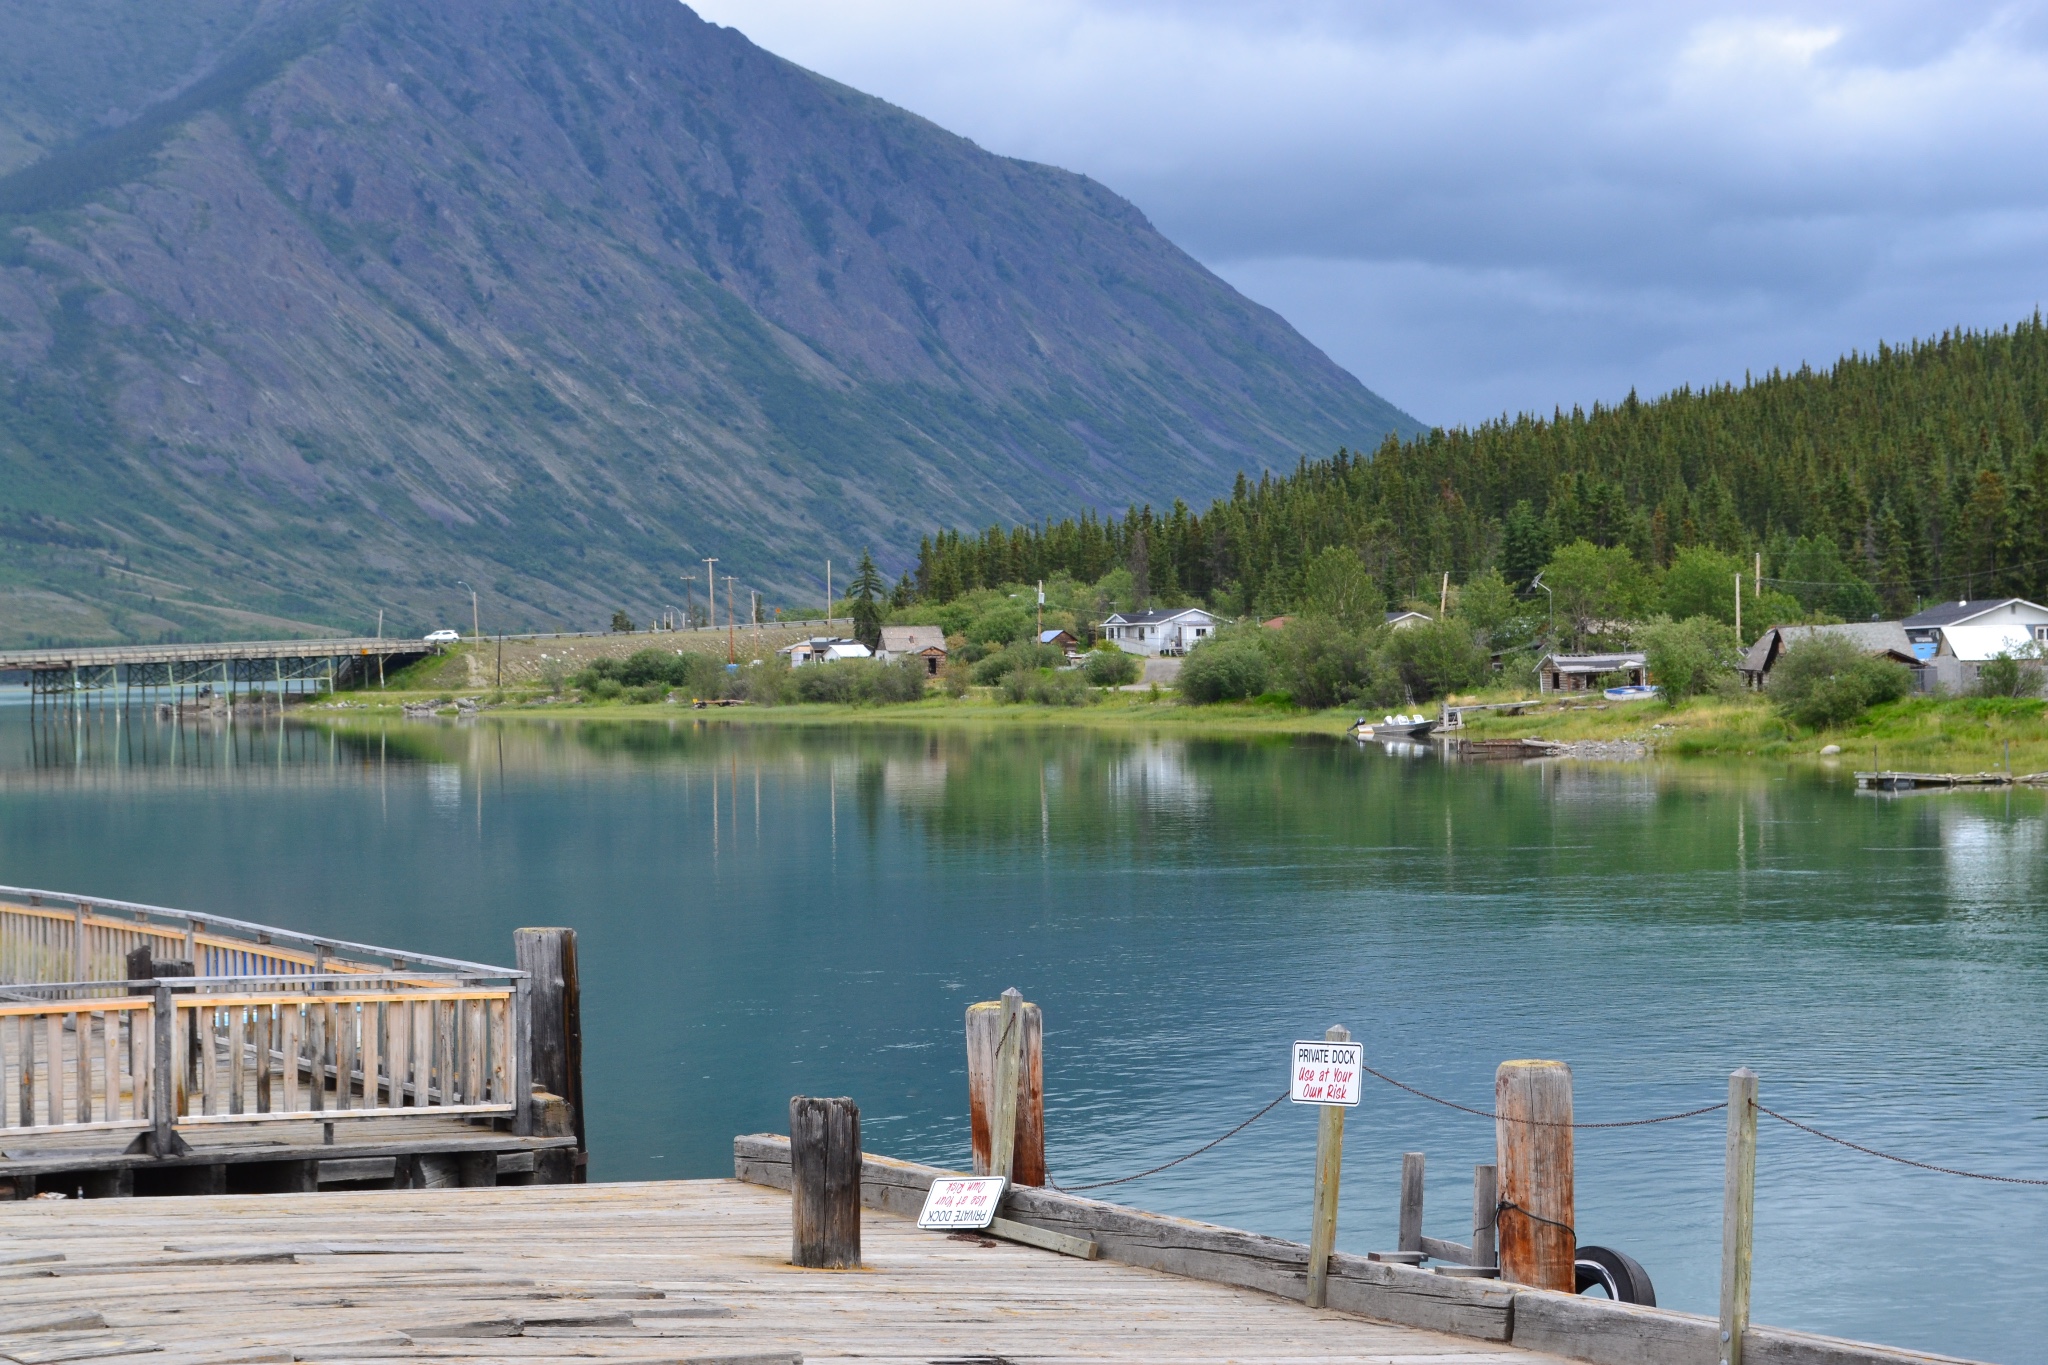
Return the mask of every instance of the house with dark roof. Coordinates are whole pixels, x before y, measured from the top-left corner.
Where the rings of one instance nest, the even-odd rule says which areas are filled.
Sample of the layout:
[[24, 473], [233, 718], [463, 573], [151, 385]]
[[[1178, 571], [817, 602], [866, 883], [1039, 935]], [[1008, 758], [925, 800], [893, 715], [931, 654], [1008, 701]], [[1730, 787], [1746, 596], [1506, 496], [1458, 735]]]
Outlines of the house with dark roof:
[[1940, 630], [1952, 626], [2025, 626], [2037, 641], [2048, 643], [2048, 608], [2021, 598], [2010, 597], [2001, 599], [1962, 600], [1940, 603], [1905, 618], [1901, 624], [1914, 645], [1927, 647], [1917, 652], [1923, 660], [1932, 657], [1938, 650]]
[[1945, 689], [1958, 692], [1975, 684], [1982, 665], [2000, 654], [2022, 658], [2048, 650], [2048, 607], [2018, 597], [1943, 602], [1906, 618], [1901, 624], [1920, 667], [1921, 690]]

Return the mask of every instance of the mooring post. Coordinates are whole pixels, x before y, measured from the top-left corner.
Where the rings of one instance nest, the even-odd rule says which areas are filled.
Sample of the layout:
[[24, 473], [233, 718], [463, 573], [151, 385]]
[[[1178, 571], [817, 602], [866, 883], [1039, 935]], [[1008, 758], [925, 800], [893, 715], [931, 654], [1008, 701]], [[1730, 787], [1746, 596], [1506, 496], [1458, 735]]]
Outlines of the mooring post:
[[568, 928], [523, 928], [515, 931], [515, 965], [528, 975], [527, 993], [529, 1042], [527, 1052], [528, 1093], [515, 1096], [518, 1103], [529, 1108], [534, 1087], [566, 1101], [577, 1146], [567, 1168], [554, 1171], [550, 1183], [583, 1183], [587, 1173], [587, 1138], [582, 1088], [580, 1003], [576, 932]]
[[1418, 1253], [1422, 1251], [1425, 1158], [1422, 1152], [1406, 1152], [1402, 1158], [1399, 1216], [1398, 1251]]
[[1000, 999], [1000, 1025], [995, 1053], [993, 1104], [991, 1112], [991, 1173], [1007, 1178], [1011, 1175], [1014, 1163], [1019, 1080], [1021, 1072], [1023, 1017], [1021, 994], [1014, 986], [1005, 990]]
[[1497, 1169], [1494, 1164], [1479, 1164], [1474, 1167], [1472, 1253], [1471, 1265], [1484, 1269], [1498, 1266], [1497, 1237], [1498, 1202]]
[[1516, 1060], [1501, 1063], [1496, 1078], [1498, 1208], [1498, 1261], [1503, 1281], [1566, 1293], [1576, 1291], [1571, 1070], [1563, 1061]]
[[[970, 1094], [970, 1131], [973, 1172], [978, 1175], [1006, 1173], [1014, 1185], [1043, 1186], [1046, 1177], [1044, 1139], [1043, 1021], [1039, 1006], [1018, 997], [1015, 1025], [1006, 1025], [1006, 1001], [1017, 993], [1013, 987], [1002, 1000], [976, 1003], [966, 1010], [965, 1028]], [[1007, 1035], [1019, 1050], [1011, 1076], [1011, 1151], [1008, 1170], [1000, 1173], [996, 1166], [997, 1111], [1002, 1088], [998, 1083], [998, 1043]]]
[[[1324, 1103], [1320, 1108], [1314, 1193], [1313, 1221], [1308, 1264], [1307, 1303], [1313, 1307], [1325, 1307], [1327, 1300], [1328, 1261], [1334, 1248], [1342, 1158], [1344, 1106]], [[1348, 1042], [1352, 1038], [1346, 1028], [1336, 1024], [1326, 1031], [1326, 1042]]]
[[1729, 1082], [1720, 1313], [1721, 1365], [1743, 1365], [1743, 1336], [1748, 1326], [1751, 1281], [1758, 1082], [1758, 1074], [1746, 1067], [1732, 1072]]
[[792, 1263], [803, 1268], [858, 1269], [861, 1257], [860, 1184], [862, 1160], [858, 1108], [852, 1099], [796, 1096], [789, 1102], [792, 1173]]

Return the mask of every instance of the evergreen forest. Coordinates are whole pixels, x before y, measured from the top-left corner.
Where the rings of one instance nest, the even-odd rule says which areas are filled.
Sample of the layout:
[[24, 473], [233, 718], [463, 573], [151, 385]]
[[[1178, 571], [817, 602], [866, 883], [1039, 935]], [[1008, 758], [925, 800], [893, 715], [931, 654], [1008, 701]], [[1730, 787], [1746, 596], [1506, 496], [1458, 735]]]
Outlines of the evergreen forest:
[[1825, 371], [1806, 368], [1697, 391], [1684, 387], [1657, 399], [1513, 418], [1384, 442], [1369, 455], [1342, 450], [1279, 475], [1240, 476], [1232, 493], [1200, 512], [1177, 500], [1168, 510], [1134, 506], [1121, 518], [1094, 516], [928, 537], [897, 593], [897, 607], [940, 604], [980, 590], [1059, 577], [1090, 584], [1129, 572], [1128, 606], [1202, 604], [1232, 615], [1277, 615], [1301, 604], [1316, 557], [1334, 546], [1357, 552], [1388, 602], [1437, 603], [1447, 589], [1498, 573], [1517, 594], [1564, 550], [1594, 546], [1653, 584], [1682, 561], [1764, 571], [1754, 591], [1816, 620], [1899, 616], [1938, 599], [2017, 595], [2048, 598], [2048, 327], [2040, 315], [1993, 332], [1952, 331], [1935, 339], [1846, 357]]

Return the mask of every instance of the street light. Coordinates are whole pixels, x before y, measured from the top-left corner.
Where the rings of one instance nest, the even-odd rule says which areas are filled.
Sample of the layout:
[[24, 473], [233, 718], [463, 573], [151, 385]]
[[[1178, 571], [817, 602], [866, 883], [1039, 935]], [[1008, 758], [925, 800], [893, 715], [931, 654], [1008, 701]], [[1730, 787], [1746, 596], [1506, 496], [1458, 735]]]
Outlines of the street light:
[[477, 594], [475, 589], [464, 581], [457, 580], [458, 585], [470, 591], [472, 595], [473, 623], [473, 638], [481, 639], [480, 626], [480, 620]]
[[1556, 648], [1555, 627], [1554, 595], [1551, 589], [1542, 582], [1542, 574], [1540, 570], [1532, 580], [1530, 585], [1532, 589], [1539, 588], [1545, 592], [1549, 601], [1549, 644], [1552, 649]]

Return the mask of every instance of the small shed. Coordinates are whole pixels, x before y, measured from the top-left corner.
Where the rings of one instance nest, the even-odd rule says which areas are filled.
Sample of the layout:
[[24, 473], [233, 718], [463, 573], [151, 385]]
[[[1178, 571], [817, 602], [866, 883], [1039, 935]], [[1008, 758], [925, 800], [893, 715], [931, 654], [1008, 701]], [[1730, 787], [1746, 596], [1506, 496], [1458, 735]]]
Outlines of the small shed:
[[1038, 636], [1038, 643], [1043, 646], [1054, 646], [1068, 652], [1075, 650], [1080, 642], [1076, 637], [1064, 629], [1042, 630]]
[[893, 662], [899, 659], [914, 657], [924, 661], [927, 676], [937, 676], [948, 655], [943, 629], [937, 626], [883, 626], [876, 656], [882, 662]]
[[1623, 674], [1628, 685], [1642, 686], [1647, 680], [1646, 656], [1638, 652], [1575, 655], [1548, 653], [1538, 662], [1539, 691], [1543, 693], [1567, 693], [1594, 690], [1598, 678], [1610, 674]]

